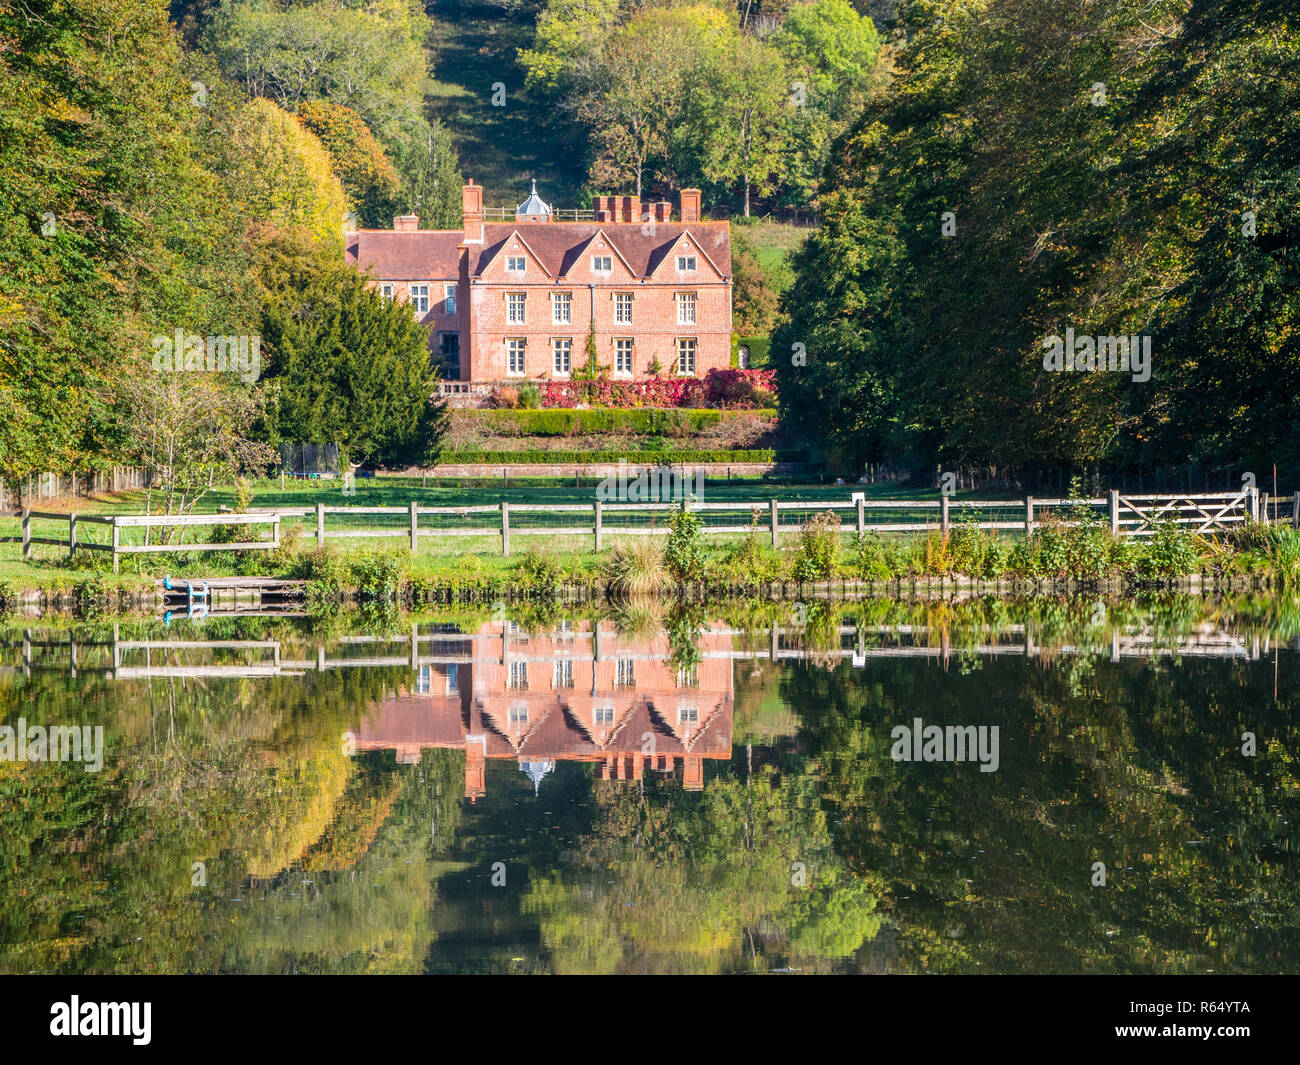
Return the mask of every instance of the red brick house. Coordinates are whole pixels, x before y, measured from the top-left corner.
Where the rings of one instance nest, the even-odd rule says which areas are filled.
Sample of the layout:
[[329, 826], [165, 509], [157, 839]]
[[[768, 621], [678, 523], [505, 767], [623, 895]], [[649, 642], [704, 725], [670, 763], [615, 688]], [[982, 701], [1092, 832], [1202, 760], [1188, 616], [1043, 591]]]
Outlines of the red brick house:
[[371, 274], [374, 284], [389, 298], [407, 302], [430, 332], [430, 346], [448, 381], [487, 385], [567, 378], [587, 365], [588, 338], [594, 338], [598, 363], [617, 379], [645, 379], [653, 374], [695, 376], [731, 366], [731, 277], [729, 223], [701, 220], [699, 189], [681, 189], [677, 221], [668, 201], [641, 203], [637, 196], [596, 196], [592, 212], [572, 212], [575, 221], [559, 221], [535, 189], [508, 222], [485, 221], [481, 187], [470, 182], [463, 189], [463, 227], [459, 230], [421, 230], [417, 215], [395, 217], [393, 230], [364, 230], [345, 234], [346, 261]]

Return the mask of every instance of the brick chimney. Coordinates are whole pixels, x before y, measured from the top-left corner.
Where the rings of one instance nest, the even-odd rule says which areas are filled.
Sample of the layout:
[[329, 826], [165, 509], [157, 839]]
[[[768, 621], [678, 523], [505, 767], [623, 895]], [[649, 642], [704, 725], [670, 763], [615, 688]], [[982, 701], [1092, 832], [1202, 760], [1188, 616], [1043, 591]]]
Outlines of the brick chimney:
[[627, 223], [641, 223], [640, 204], [640, 196], [621, 196], [620, 211], [620, 221]]
[[395, 216], [393, 220], [393, 230], [396, 232], [410, 232], [419, 230], [419, 216], [415, 214], [407, 214], [403, 215]]
[[482, 194], [482, 187], [476, 186], [471, 178], [462, 189], [462, 209], [464, 236], [465, 244], [484, 242]]
[[685, 188], [680, 190], [679, 194], [680, 210], [682, 223], [700, 222], [701, 191], [697, 188]]
[[651, 205], [653, 209], [653, 217], [656, 222], [665, 223], [671, 222], [672, 216], [672, 207], [670, 202], [666, 201], [657, 201]]

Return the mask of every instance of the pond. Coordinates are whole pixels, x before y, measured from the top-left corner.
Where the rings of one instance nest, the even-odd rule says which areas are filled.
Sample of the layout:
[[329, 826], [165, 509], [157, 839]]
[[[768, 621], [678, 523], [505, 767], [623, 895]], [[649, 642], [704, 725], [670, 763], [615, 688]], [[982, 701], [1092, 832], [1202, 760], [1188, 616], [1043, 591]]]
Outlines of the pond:
[[1300, 615], [1293, 601], [1177, 598], [1151, 602], [957, 601], [750, 605], [727, 609], [633, 603], [605, 613], [366, 613], [304, 618], [211, 617], [204, 621], [15, 619], [0, 624], [0, 973], [757, 972], [1240, 973], [1300, 971], [1297, 865]]

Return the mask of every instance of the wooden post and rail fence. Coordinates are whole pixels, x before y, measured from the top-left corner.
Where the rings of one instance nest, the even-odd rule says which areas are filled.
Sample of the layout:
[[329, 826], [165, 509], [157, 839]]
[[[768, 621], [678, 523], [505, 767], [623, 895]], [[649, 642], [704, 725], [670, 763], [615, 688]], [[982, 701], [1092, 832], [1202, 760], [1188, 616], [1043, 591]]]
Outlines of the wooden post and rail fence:
[[[667, 536], [669, 517], [683, 506], [682, 502], [561, 504], [502, 503], [456, 507], [424, 507], [413, 501], [406, 506], [347, 507], [326, 505], [194, 515], [103, 515], [22, 510], [22, 557], [30, 558], [34, 544], [66, 548], [72, 559], [78, 550], [111, 553], [115, 573], [124, 554], [275, 549], [282, 543], [282, 522], [297, 519], [300, 528], [313, 531], [318, 545], [330, 539], [403, 537], [415, 554], [421, 537], [499, 537], [501, 554], [510, 556], [514, 537], [589, 536], [597, 553], [604, 549], [608, 536]], [[936, 500], [869, 500], [860, 492], [847, 501], [685, 502], [686, 510], [703, 518], [702, 532], [714, 535], [755, 533], [766, 524], [772, 547], [779, 548], [781, 534], [800, 530], [799, 515], [847, 511], [853, 523], [840, 522], [841, 532], [868, 533], [950, 532], [956, 524], [987, 531], [1031, 533], [1048, 523], [1074, 527], [1086, 522], [1106, 526], [1115, 537], [1145, 537], [1168, 522], [1198, 533], [1222, 532], [1250, 523], [1285, 523], [1300, 530], [1300, 491], [1283, 504], [1250, 488], [1235, 493], [1122, 495], [1113, 489], [1107, 497], [1083, 499], [963, 500], [943, 496]], [[185, 530], [233, 526], [262, 527], [258, 540], [148, 543], [150, 529], [167, 529], [183, 538]], [[33, 535], [33, 521], [66, 524], [66, 536]], [[106, 540], [87, 539], [86, 526], [106, 528]], [[378, 527], [357, 527], [356, 518], [386, 518]], [[135, 530], [145, 530], [144, 543], [130, 542]], [[749, 524], [735, 523], [742, 514], [749, 514]], [[541, 516], [541, 523], [528, 524], [529, 515]], [[343, 527], [327, 528], [332, 516]], [[782, 522], [783, 513], [797, 520]]]

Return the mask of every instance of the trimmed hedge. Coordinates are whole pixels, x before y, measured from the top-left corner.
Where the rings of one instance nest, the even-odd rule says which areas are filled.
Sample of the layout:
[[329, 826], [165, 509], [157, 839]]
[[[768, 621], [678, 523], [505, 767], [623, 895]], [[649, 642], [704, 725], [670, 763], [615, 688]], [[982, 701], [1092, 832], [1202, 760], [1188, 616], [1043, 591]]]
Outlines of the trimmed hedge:
[[548, 451], [532, 449], [517, 451], [477, 451], [443, 452], [438, 459], [439, 464], [537, 465], [554, 463], [573, 464], [614, 464], [624, 459], [630, 464], [672, 465], [686, 463], [736, 463], [806, 462], [806, 451], [744, 450], [663, 450], [591, 451], [557, 450]]
[[621, 432], [650, 435], [667, 435], [696, 433], [725, 419], [745, 415], [756, 415], [775, 418], [774, 410], [726, 410], [673, 408], [593, 409], [552, 408], [548, 409], [479, 409], [454, 412], [454, 416], [471, 418], [485, 429], [504, 435], [537, 436], [544, 437]]

